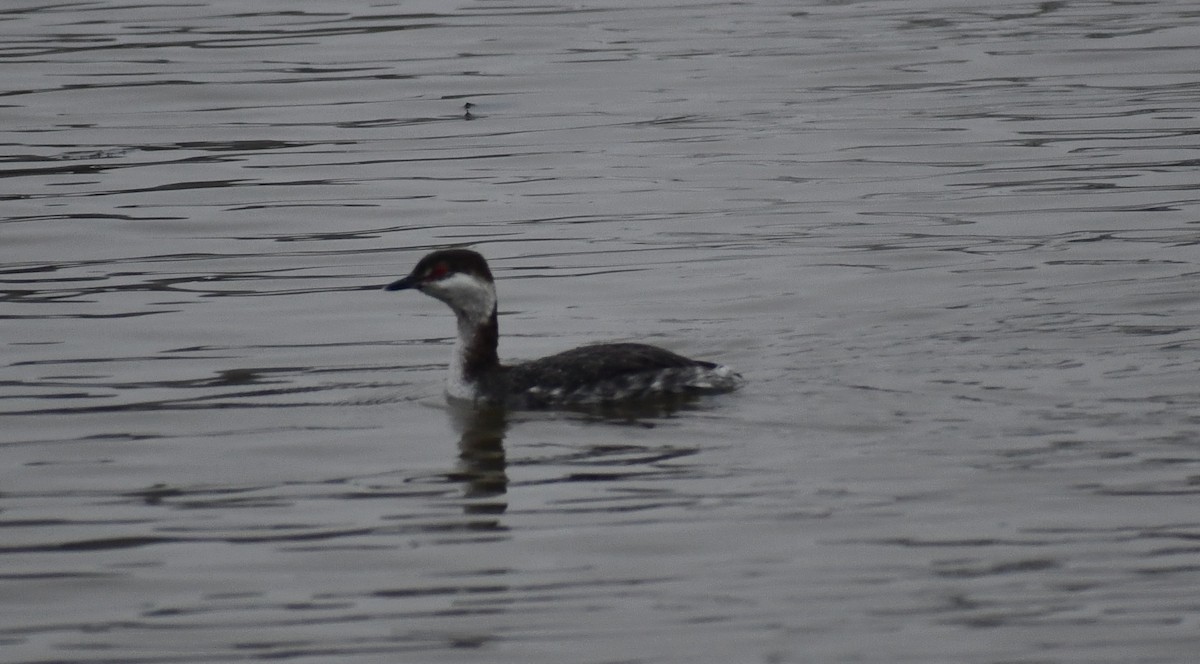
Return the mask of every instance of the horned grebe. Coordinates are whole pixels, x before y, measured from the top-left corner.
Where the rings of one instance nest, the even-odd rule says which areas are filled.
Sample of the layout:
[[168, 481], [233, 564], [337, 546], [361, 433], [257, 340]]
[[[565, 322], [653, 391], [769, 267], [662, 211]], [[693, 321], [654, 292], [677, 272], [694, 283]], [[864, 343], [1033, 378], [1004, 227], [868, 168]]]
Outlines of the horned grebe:
[[458, 334], [449, 369], [446, 394], [452, 399], [513, 409], [538, 409], [606, 404], [729, 392], [742, 384], [743, 378], [727, 366], [687, 358], [654, 346], [636, 343], [612, 343], [585, 346], [529, 362], [508, 366], [500, 364], [497, 352], [498, 339], [497, 302], [494, 279], [483, 256], [466, 248], [435, 251], [423, 257], [409, 275], [384, 287], [389, 291], [416, 289], [447, 304], [456, 313]]

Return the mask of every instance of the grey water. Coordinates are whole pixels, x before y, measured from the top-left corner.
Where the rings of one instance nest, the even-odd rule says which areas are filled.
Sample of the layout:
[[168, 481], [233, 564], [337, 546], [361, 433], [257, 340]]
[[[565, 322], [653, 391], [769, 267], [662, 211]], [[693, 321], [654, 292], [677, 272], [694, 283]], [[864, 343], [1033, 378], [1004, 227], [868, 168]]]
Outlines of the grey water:
[[[1200, 638], [1200, 79], [1196, 72], [1200, 14], [1192, 0], [1001, 2], [958, 1], [456, 2], [9, 2], [0, 21], [0, 662], [611, 662], [1192, 663]], [[463, 245], [485, 253], [499, 280], [503, 358], [531, 358], [593, 341], [638, 340], [735, 366], [749, 381], [744, 389], [667, 413], [486, 415], [448, 408], [440, 392], [454, 324], [443, 305], [415, 294], [379, 291], [431, 248]]]

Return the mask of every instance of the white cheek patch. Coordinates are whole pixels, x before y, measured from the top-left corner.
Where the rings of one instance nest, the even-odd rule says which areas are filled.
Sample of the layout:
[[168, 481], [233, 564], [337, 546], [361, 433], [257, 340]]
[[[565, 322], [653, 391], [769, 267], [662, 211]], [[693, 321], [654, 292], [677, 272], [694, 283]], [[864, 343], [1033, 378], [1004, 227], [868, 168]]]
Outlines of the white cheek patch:
[[424, 292], [448, 304], [455, 310], [464, 314], [471, 320], [486, 320], [495, 308], [496, 300], [494, 289], [491, 285], [475, 277], [462, 273], [456, 273], [437, 281], [425, 284], [423, 288]]

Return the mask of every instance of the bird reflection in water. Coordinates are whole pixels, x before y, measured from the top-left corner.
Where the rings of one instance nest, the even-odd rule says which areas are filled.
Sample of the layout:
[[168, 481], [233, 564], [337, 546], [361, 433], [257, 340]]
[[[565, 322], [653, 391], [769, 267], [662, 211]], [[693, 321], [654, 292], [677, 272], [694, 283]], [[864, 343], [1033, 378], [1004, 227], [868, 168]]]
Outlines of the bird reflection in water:
[[[459, 457], [456, 469], [447, 475], [447, 479], [463, 485], [464, 512], [468, 514], [503, 514], [507, 508], [507, 490], [509, 482], [504, 441], [508, 426], [507, 412], [502, 408], [480, 407], [467, 403], [451, 401], [449, 407], [452, 425], [459, 436]], [[574, 409], [574, 415], [588, 421], [602, 422], [611, 425], [654, 427], [657, 420], [694, 407], [698, 398], [675, 396], [669, 399], [649, 400], [632, 404], [607, 405], [585, 409]]]
[[464, 506], [464, 511], [469, 514], [501, 514], [507, 509], [506, 495], [508, 482], [506, 458], [503, 443], [507, 424], [504, 410], [491, 408], [479, 409], [466, 405], [452, 404], [450, 409], [453, 425], [460, 435], [459, 446], [459, 460], [457, 469], [449, 478], [464, 485], [464, 498], [471, 501]]

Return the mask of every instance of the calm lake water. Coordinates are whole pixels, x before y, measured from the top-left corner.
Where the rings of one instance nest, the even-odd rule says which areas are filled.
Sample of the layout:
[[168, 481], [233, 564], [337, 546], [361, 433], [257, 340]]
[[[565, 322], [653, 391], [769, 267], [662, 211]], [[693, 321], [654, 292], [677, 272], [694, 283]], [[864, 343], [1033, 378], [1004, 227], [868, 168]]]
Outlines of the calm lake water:
[[[1184, 664], [1200, 649], [1200, 81], [1196, 73], [1200, 15], [1194, 0], [1017, 2], [494, 2], [10, 2], [0, 16], [0, 293], [0, 661], [30, 663], [382, 662]], [[579, 415], [515, 414], [503, 422], [449, 409], [440, 394], [454, 323], [442, 304], [416, 294], [379, 291], [431, 248], [466, 244], [489, 256], [500, 284], [502, 357], [529, 358], [597, 340], [642, 340], [739, 368], [747, 388], [665, 415], [604, 419]]]

